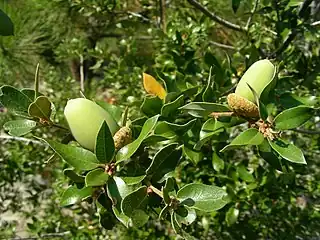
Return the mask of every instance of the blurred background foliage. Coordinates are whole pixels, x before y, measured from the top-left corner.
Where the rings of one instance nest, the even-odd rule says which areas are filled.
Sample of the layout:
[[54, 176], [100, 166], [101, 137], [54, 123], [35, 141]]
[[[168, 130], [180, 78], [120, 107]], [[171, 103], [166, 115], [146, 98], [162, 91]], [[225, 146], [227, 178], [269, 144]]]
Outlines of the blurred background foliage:
[[[205, 0], [201, 1], [187, 0], [32, 0], [1, 0], [0, 8], [9, 15], [15, 25], [15, 37], [0, 37], [0, 83], [20, 87], [32, 87], [36, 65], [40, 61], [41, 92], [46, 93], [55, 104], [57, 111], [57, 121], [63, 121], [62, 111], [68, 99], [79, 97], [81, 89], [87, 97], [106, 101], [123, 107], [129, 105], [131, 119], [141, 116], [139, 110], [144, 92], [142, 86], [142, 73], [146, 72], [165, 82], [168, 90], [185, 89], [189, 86], [205, 86], [211, 66], [214, 82], [208, 101], [224, 101], [226, 94], [234, 89], [236, 83], [248, 66], [258, 59], [269, 58], [278, 64], [279, 70], [278, 85], [274, 96], [282, 102], [284, 94], [294, 93], [304, 101], [315, 105], [319, 103], [320, 71], [320, 22], [320, 2], [315, 0], [300, 1], [296, 0]], [[223, 155], [212, 154], [212, 149], [208, 149], [200, 163], [183, 162], [179, 167], [175, 177], [179, 183], [197, 182], [226, 186], [232, 200], [226, 207], [214, 214], [200, 216], [197, 223], [190, 226], [190, 233], [199, 239], [303, 239], [320, 237], [320, 188], [319, 135], [320, 119], [317, 115], [300, 130], [286, 132], [304, 152], [308, 166], [290, 166], [287, 172], [280, 173], [253, 154], [254, 150], [235, 150]], [[59, 208], [59, 198], [66, 185], [66, 179], [62, 173], [63, 163], [58, 160], [47, 161], [52, 151], [35, 141], [23, 138], [13, 139], [1, 132], [0, 147], [0, 239], [31, 236], [40, 238], [65, 239], [176, 239], [171, 226], [154, 218], [142, 229], [127, 229], [120, 224], [111, 230], [101, 229], [91, 204], [81, 204], [70, 208]], [[212, 141], [222, 144], [236, 134], [237, 128]], [[0, 117], [0, 126], [11, 117], [1, 108]], [[220, 25], [216, 16], [223, 18]], [[267, 105], [271, 110], [276, 103]], [[52, 132], [41, 133], [50, 137]]]

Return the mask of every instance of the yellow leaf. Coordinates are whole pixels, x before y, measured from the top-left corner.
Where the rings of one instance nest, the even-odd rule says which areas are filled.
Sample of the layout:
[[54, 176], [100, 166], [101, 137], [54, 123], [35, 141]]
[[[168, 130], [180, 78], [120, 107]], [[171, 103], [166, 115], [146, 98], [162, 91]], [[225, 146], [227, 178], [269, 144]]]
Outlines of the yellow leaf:
[[167, 93], [166, 92], [166, 91], [158, 81], [156, 81], [156, 79], [150, 75], [145, 73], [143, 73], [143, 81], [144, 89], [145, 89], [147, 93], [157, 96], [161, 99], [164, 99]]

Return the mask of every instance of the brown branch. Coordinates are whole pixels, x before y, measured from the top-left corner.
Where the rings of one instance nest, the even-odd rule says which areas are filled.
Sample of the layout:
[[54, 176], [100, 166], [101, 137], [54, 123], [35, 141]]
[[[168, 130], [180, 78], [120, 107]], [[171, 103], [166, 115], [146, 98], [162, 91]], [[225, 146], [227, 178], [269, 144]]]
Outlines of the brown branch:
[[153, 192], [159, 196], [159, 197], [163, 198], [163, 194], [162, 191], [161, 191], [152, 185], [151, 184], [148, 188]]
[[46, 144], [42, 143], [42, 142], [26, 138], [22, 137], [18, 137], [6, 135], [0, 135], [0, 141], [2, 140], [6, 141], [4, 140], [13, 141], [18, 141], [25, 142], [27, 144], [31, 143], [42, 146], [46, 146]]
[[160, 8], [160, 20], [162, 29], [165, 34], [166, 32], [166, 7], [165, 0], [159, 0]]
[[[132, 36], [130, 35], [115, 33], [106, 33], [108, 34], [103, 34], [99, 35], [99, 38], [127, 38]], [[139, 37], [134, 37], [134, 39], [141, 40], [148, 40], [157, 39], [157, 38], [150, 36], [137, 36]]]
[[233, 112], [213, 112], [208, 115], [214, 118], [225, 117], [235, 116], [235, 113]]
[[80, 78], [80, 88], [83, 93], [85, 91], [84, 82], [84, 77], [85, 79], [84, 72], [84, 60], [83, 55], [80, 55], [80, 66], [79, 70]]
[[0, 238], [0, 239], [15, 240], [34, 240], [43, 239], [47, 238], [45, 239], [56, 238], [63, 238], [67, 235], [71, 234], [71, 232], [69, 231], [65, 231], [67, 232], [55, 233], [42, 234], [38, 237], [24, 237], [20, 238], [22, 237], [5, 238]]
[[294, 132], [302, 133], [303, 134], [316, 135], [320, 134], [320, 131], [309, 130], [301, 129], [293, 129]]
[[231, 50], [235, 50], [237, 49], [233, 46], [220, 43], [214, 41], [210, 41], [209, 43], [218, 47], [227, 49]]
[[188, 0], [189, 3], [213, 20], [222, 25], [230, 29], [241, 32], [247, 32], [246, 28], [245, 28], [241, 26], [230, 22], [214, 13], [214, 12], [209, 11], [205, 6], [201, 5], [198, 1], [194, 0]]
[[273, 58], [277, 56], [287, 49], [287, 48], [294, 39], [296, 37], [297, 33], [298, 33], [296, 29], [295, 29], [291, 31], [288, 36], [280, 47], [270, 55], [269, 56], [269, 57]]
[[259, 4], [259, 0], [255, 0], [255, 2], [253, 8], [246, 24], [246, 27], [245, 27], [247, 31], [248, 31], [250, 23], [251, 23], [253, 16], [257, 9]]

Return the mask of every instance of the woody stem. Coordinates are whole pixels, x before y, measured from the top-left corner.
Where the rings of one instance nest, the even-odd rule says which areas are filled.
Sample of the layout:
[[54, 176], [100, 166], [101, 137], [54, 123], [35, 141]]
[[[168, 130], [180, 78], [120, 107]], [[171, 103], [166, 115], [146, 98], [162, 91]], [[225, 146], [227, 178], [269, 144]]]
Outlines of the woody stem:
[[156, 194], [160, 197], [163, 198], [163, 194], [162, 191], [161, 191], [155, 187], [151, 185], [148, 187]]
[[233, 112], [213, 112], [210, 114], [208, 115], [214, 118], [225, 117], [233, 116], [236, 114]]

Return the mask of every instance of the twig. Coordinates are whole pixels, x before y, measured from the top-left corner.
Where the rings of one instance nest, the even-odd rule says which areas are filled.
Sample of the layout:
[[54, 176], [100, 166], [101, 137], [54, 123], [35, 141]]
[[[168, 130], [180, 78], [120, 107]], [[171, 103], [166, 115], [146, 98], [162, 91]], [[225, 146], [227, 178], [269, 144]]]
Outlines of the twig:
[[271, 58], [273, 58], [277, 56], [283, 52], [290, 44], [293, 41], [297, 34], [298, 33], [296, 29], [293, 29], [289, 34], [288, 36], [280, 47], [270, 55], [268, 56]]
[[188, 0], [189, 3], [198, 9], [203, 13], [213, 20], [226, 27], [232, 29], [236, 31], [242, 32], [246, 32], [246, 29], [242, 27], [239, 25], [232, 23], [210, 11], [205, 7], [195, 0]]
[[[100, 33], [99, 38], [128, 38], [133, 36], [129, 35], [128, 35], [116, 33], [107, 33], [105, 34], [101, 34]], [[134, 39], [141, 40], [147, 40], [158, 39], [152, 36], [136, 36], [138, 37], [134, 37]]]
[[65, 127], [55, 123], [51, 123], [50, 126], [53, 126], [60, 129], [67, 131], [69, 131], [69, 129]]
[[166, 7], [165, 0], [159, 0], [160, 8], [160, 21], [163, 32], [166, 33]]
[[147, 18], [142, 15], [135, 12], [127, 11], [126, 13], [129, 15], [140, 18], [145, 21], [148, 22], [153, 22], [151, 20]]
[[303, 134], [316, 135], [320, 134], [320, 131], [307, 130], [303, 129], [293, 129], [294, 132], [302, 133]]
[[84, 91], [84, 62], [83, 55], [80, 55], [80, 88], [83, 93]]
[[27, 144], [31, 143], [42, 146], [46, 146], [46, 144], [42, 143], [42, 142], [26, 138], [22, 137], [18, 137], [5, 135], [0, 135], [0, 140], [6, 140], [13, 141], [11, 140], [15, 141], [19, 141], [26, 142]]
[[248, 31], [250, 23], [251, 23], [253, 16], [257, 9], [259, 4], [259, 0], [255, 0], [255, 2], [253, 8], [249, 17], [246, 24], [245, 29]]
[[214, 118], [225, 117], [235, 116], [234, 115], [236, 114], [233, 112], [213, 112], [208, 115]]
[[221, 94], [220, 97], [227, 95], [230, 93], [232, 93], [236, 88], [238, 83], [236, 83], [236, 84], [226, 91]]
[[72, 234], [71, 233], [71, 231], [65, 231], [67, 232], [55, 233], [42, 234], [38, 237], [27, 237], [23, 238], [19, 237], [9, 238], [0, 238], [0, 239], [15, 240], [34, 240], [43, 239], [48, 238], [46, 239], [53, 238], [62, 238], [66, 235]]
[[40, 63], [38, 63], [36, 67], [35, 77], [34, 84], [35, 93], [34, 94], [34, 100], [36, 100], [38, 92], [39, 92], [39, 71]]
[[315, 26], [320, 25], [320, 21], [316, 21], [312, 23], [311, 22], [311, 26]]
[[156, 193], [159, 197], [163, 198], [163, 193], [158, 189], [152, 185], [150, 185], [149, 188], [150, 190], [151, 188], [152, 192]]
[[214, 41], [210, 41], [210, 44], [223, 48], [232, 50], [236, 50], [237, 49], [233, 46], [220, 43]]
[[121, 126], [124, 127], [125, 127], [127, 122], [129, 107], [128, 109], [128, 105], [125, 109], [122, 120], [122, 122]]

